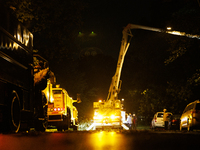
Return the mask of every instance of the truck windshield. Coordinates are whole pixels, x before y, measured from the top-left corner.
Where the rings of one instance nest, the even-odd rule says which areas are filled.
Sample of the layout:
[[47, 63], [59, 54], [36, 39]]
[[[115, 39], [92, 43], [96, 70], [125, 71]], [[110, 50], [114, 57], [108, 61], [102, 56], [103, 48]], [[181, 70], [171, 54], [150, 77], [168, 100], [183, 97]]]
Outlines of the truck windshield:
[[62, 92], [62, 90], [55, 90], [54, 89], [53, 94], [61, 94]]

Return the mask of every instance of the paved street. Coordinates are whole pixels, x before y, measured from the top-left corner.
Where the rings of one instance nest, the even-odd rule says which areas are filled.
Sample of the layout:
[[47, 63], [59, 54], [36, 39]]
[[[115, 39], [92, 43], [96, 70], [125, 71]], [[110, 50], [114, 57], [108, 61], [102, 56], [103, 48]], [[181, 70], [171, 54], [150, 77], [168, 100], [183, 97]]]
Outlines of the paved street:
[[151, 149], [155, 150], [168, 149], [166, 150], [173, 149], [190, 149], [199, 147], [200, 132], [194, 132], [166, 131], [162, 131], [138, 130], [133, 132], [127, 131], [120, 132], [108, 131], [98, 131], [100, 132], [92, 131], [62, 132], [49, 132], [41, 133], [35, 132], [29, 133], [7, 134], [0, 134], [0, 149], [3, 150], [61, 150], [59, 149], [66, 150], [64, 149], [71, 150], [140, 150]]

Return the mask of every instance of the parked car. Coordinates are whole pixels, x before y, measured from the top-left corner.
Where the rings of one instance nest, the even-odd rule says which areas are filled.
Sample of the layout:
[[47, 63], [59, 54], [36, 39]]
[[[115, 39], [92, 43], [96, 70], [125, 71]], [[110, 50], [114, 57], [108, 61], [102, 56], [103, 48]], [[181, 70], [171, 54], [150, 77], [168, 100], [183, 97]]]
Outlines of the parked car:
[[181, 131], [184, 127], [185, 128], [189, 131], [193, 130], [194, 129], [200, 129], [200, 101], [198, 100], [197, 100], [193, 102], [188, 104], [185, 108], [181, 116], [180, 121], [180, 129]]
[[180, 119], [181, 115], [180, 114], [176, 114], [174, 115], [170, 115], [168, 118], [168, 129], [171, 130], [179, 130], [180, 128]]
[[[164, 112], [157, 112], [154, 116], [151, 122], [151, 128], [154, 129], [158, 127], [164, 127], [164, 125], [163, 116]], [[167, 113], [172, 115], [172, 113], [171, 112], [167, 112]]]

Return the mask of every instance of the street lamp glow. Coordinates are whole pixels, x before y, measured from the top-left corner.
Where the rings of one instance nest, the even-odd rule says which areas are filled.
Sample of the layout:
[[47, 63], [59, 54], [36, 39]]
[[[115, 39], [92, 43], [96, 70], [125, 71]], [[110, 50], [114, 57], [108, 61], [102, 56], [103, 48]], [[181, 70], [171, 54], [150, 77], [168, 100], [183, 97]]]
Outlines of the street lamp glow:
[[167, 30], [171, 30], [171, 27], [167, 27]]

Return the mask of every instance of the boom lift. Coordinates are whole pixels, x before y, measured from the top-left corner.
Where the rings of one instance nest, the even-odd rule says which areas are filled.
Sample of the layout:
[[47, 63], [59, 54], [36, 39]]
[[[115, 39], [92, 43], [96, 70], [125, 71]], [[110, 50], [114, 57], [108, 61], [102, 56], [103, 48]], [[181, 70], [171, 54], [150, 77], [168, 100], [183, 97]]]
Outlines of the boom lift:
[[195, 35], [187, 34], [184, 32], [175, 31], [167, 30], [145, 26], [133, 24], [128, 24], [121, 33], [123, 34], [122, 39], [121, 46], [118, 59], [116, 71], [112, 79], [108, 95], [107, 100], [96, 102], [93, 103], [94, 113], [94, 122], [88, 130], [92, 129], [93, 128], [95, 129], [108, 127], [111, 128], [123, 128], [128, 129], [123, 123], [123, 122], [122, 118], [126, 117], [121, 115], [125, 115], [125, 114], [122, 107], [122, 103], [123, 102], [118, 99], [118, 95], [121, 89], [121, 83], [122, 83], [120, 79], [122, 68], [125, 56], [130, 44], [130, 41], [132, 37], [131, 29], [140, 29], [152, 31], [159, 32], [176, 35], [181, 36], [185, 36], [191, 38], [196, 38], [200, 39], [200, 35]]

